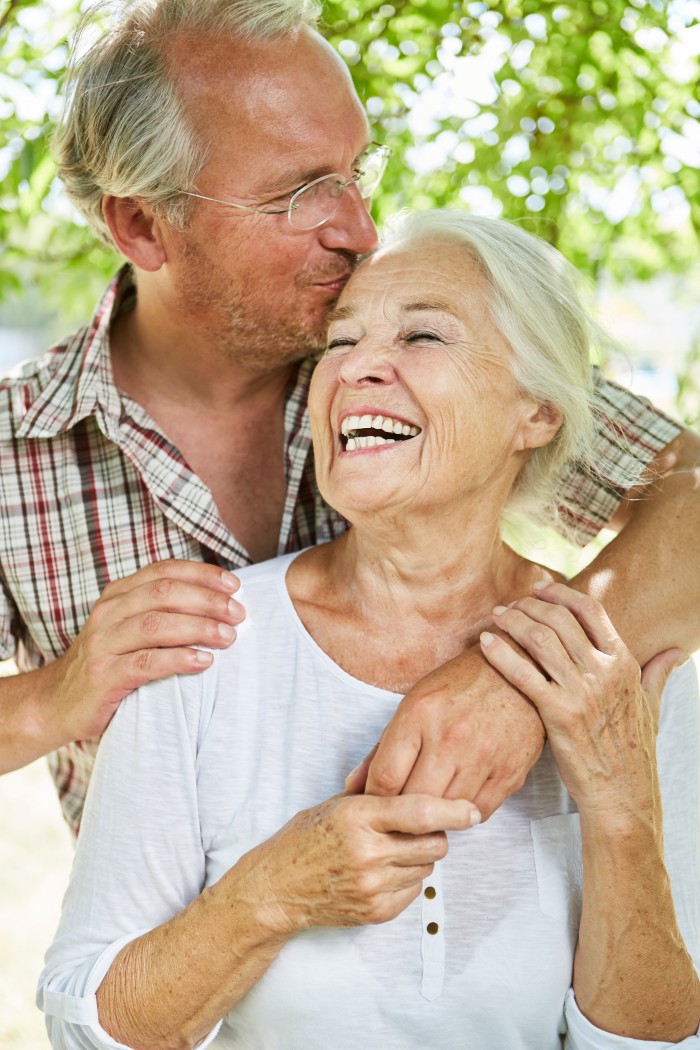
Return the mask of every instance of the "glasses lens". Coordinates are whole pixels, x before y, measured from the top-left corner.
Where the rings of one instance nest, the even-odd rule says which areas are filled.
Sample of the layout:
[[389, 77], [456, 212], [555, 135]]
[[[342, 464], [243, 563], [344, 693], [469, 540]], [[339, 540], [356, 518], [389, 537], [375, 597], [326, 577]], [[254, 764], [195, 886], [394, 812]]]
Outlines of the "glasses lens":
[[373, 147], [359, 160], [358, 167], [361, 173], [358, 179], [358, 188], [362, 197], [367, 198], [375, 191], [381, 180], [386, 169], [389, 155], [388, 147]]
[[385, 171], [391, 151], [386, 146], [372, 146], [359, 160], [355, 175], [350, 181], [344, 181], [337, 173], [323, 176], [298, 191], [291, 199], [289, 210], [289, 222], [293, 228], [306, 231], [317, 228], [330, 219], [337, 210], [343, 193], [348, 185], [356, 184], [362, 199], [367, 200], [377, 188]]
[[311, 230], [321, 225], [334, 215], [337, 209], [345, 186], [344, 182], [336, 173], [321, 178], [298, 191], [292, 199], [290, 208], [289, 217], [290, 224], [296, 229], [303, 230]]

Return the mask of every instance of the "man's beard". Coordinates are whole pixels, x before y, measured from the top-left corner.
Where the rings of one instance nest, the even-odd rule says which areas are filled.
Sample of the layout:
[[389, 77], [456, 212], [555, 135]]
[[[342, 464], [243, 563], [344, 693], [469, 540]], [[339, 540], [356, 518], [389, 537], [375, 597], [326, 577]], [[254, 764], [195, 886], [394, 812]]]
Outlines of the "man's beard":
[[[210, 280], [211, 268], [203, 263], [199, 250], [190, 246], [185, 254], [187, 287], [186, 300], [198, 311], [203, 310], [205, 328], [224, 359], [250, 372], [263, 373], [295, 363], [324, 349], [326, 341], [327, 316], [336, 300], [328, 300], [327, 309], [310, 318], [294, 312], [288, 318], [271, 314], [262, 298], [247, 296], [235, 298], [231, 292], [220, 284]], [[304, 289], [314, 283], [329, 281], [354, 269], [358, 258], [351, 253], [337, 252], [334, 263], [326, 268], [327, 272], [313, 274], [313, 280], [302, 278], [298, 280], [300, 296]], [[274, 309], [276, 305], [272, 293], [269, 297], [270, 306]]]

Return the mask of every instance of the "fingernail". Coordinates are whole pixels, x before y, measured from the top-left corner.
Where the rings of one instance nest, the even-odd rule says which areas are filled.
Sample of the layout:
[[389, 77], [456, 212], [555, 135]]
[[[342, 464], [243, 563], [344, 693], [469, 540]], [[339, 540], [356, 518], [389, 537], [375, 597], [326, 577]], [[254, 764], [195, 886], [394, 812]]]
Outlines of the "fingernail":
[[230, 613], [236, 617], [240, 617], [245, 615], [245, 610], [243, 606], [238, 602], [231, 598], [228, 603], [228, 608]]
[[506, 606], [499, 605], [495, 607], [494, 606], [493, 612], [494, 614], [499, 615], [503, 613], [507, 610]]
[[480, 812], [477, 810], [473, 810], [472, 812], [470, 824], [473, 827], [481, 823], [482, 818]]
[[540, 580], [533, 583], [532, 588], [535, 592], [536, 591], [542, 590], [550, 586], [551, 581], [544, 581]]
[[217, 628], [219, 635], [223, 640], [228, 642], [232, 641], [235, 637], [236, 632], [234, 627], [226, 624], [218, 623]]
[[213, 659], [213, 655], [208, 652], [200, 650], [195, 651], [195, 663], [201, 666], [205, 667], [210, 665]]
[[347, 775], [344, 782], [346, 786], [351, 779], [355, 776], [360, 768], [360, 765], [358, 765], [349, 773]]
[[480, 640], [483, 646], [488, 647], [495, 639], [495, 635], [489, 632], [482, 632], [480, 635]]
[[229, 590], [238, 590], [239, 586], [239, 582], [236, 576], [227, 571], [222, 571], [220, 577], [222, 584]]

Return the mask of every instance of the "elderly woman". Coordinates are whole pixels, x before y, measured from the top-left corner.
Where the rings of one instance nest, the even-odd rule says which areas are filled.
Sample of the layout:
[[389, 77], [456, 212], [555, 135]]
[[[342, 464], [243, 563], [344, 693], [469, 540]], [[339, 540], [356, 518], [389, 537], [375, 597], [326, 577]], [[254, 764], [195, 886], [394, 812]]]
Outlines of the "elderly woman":
[[[658, 658], [643, 677], [601, 608], [507, 547], [500, 536], [504, 513], [527, 509], [540, 517], [553, 502], [549, 483], [566, 457], [586, 454], [592, 426], [588, 355], [591, 330], [562, 257], [515, 226], [458, 214], [440, 213], [409, 219], [384, 249], [363, 263], [343, 293], [313, 382], [311, 406], [320, 491], [353, 525], [345, 536], [324, 546], [247, 569], [240, 574], [248, 618], [237, 644], [200, 677], [154, 682], [119, 708], [100, 750], [63, 915], [38, 994], [54, 1048], [125, 1047], [345, 1048], [522, 1050], [700, 1047], [700, 987], [691, 955], [700, 956], [698, 800], [698, 706], [691, 664], [673, 674], [664, 696], [655, 758], [658, 712], [651, 701], [669, 659]], [[345, 793], [342, 780], [376, 739], [405, 689], [480, 636], [488, 660], [538, 705], [550, 742], [524, 785], [485, 825], [467, 801], [413, 795], [385, 798]]]

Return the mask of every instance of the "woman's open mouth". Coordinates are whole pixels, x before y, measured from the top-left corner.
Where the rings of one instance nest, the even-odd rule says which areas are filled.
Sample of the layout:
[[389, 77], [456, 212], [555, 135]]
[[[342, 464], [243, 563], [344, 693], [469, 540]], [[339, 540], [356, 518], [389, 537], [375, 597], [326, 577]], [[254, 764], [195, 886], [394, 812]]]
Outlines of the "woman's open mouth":
[[407, 440], [418, 435], [422, 430], [417, 426], [390, 416], [365, 414], [361, 416], [347, 416], [342, 420], [340, 437], [343, 450], [348, 452]]

